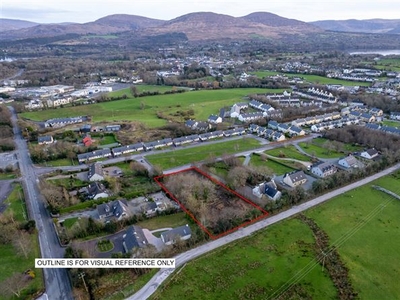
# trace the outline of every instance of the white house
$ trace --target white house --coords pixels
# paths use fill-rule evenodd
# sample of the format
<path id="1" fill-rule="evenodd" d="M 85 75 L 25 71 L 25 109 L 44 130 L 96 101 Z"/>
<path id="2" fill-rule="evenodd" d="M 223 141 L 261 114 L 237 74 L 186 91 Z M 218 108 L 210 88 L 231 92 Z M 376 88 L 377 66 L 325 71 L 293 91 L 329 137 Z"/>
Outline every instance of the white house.
<path id="1" fill-rule="evenodd" d="M 311 172 L 315 175 L 321 178 L 324 178 L 329 176 L 337 172 L 337 168 L 332 164 L 328 162 L 321 162 L 316 164 L 311 167 Z"/>
<path id="2" fill-rule="evenodd" d="M 347 169 L 353 168 L 357 168 L 360 167 L 361 162 L 360 162 L 352 155 L 350 155 L 343 158 L 339 159 L 338 164 L 339 165 Z"/>
<path id="3" fill-rule="evenodd" d="M 379 156 L 379 154 L 377 150 L 373 148 L 369 149 L 360 153 L 360 156 L 367 159 L 371 160 Z"/>
<path id="4" fill-rule="evenodd" d="M 171 245 L 181 240 L 187 240 L 191 238 L 191 230 L 188 224 L 186 224 L 186 225 L 178 227 L 168 231 L 162 233 L 161 236 L 161 240 L 167 245 Z"/>
<path id="5" fill-rule="evenodd" d="M 283 178 L 283 182 L 289 186 L 292 187 L 294 187 L 302 185 L 307 182 L 307 178 L 303 171 L 293 171 L 295 172 L 287 173 L 285 174 Z"/>

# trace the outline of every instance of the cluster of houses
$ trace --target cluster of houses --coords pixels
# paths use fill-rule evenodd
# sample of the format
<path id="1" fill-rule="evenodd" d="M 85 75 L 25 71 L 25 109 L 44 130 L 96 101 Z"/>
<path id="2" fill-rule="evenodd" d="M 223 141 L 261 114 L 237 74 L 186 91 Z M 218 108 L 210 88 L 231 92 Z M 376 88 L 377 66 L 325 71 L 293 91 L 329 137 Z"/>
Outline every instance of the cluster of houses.
<path id="1" fill-rule="evenodd" d="M 400 135 L 400 129 L 395 127 L 389 126 L 385 126 L 377 124 L 366 124 L 365 126 L 370 129 L 375 130 L 379 130 L 379 131 L 387 133 L 392 134 Z"/>
<path id="2" fill-rule="evenodd" d="M 269 121 L 267 127 L 260 126 L 255 124 L 250 124 L 249 128 L 249 132 L 254 133 L 261 137 L 263 137 L 272 141 L 284 141 L 287 136 L 293 137 L 294 136 L 302 136 L 306 134 L 304 130 L 294 125 L 288 125 L 283 123 L 279 123 L 275 121 Z"/>
<path id="3" fill-rule="evenodd" d="M 246 133 L 245 129 L 241 127 L 223 131 L 222 130 L 211 132 L 180 137 L 181 138 L 167 138 L 160 140 L 143 143 L 130 144 L 130 145 L 115 147 L 111 149 L 107 148 L 93 151 L 91 152 L 79 154 L 77 156 L 79 163 L 83 163 L 89 161 L 106 158 L 115 157 L 135 152 L 150 151 L 156 149 L 172 146 L 180 146 L 186 144 L 197 142 L 201 141 L 201 142 L 210 140 L 218 138 L 230 137 L 235 136 L 242 135 Z"/>
<path id="4" fill-rule="evenodd" d="M 62 127 L 73 124 L 80 123 L 84 122 L 89 120 L 88 116 L 80 116 L 76 117 L 72 117 L 58 118 L 50 119 L 44 122 L 44 126 L 47 127 L 59 128 Z"/>
<path id="5" fill-rule="evenodd" d="M 338 100 L 333 94 L 328 91 L 320 90 L 313 87 L 312 87 L 305 91 L 303 90 L 294 90 L 293 93 L 303 98 L 311 100 L 317 100 L 321 101 L 325 103 L 332 104 L 336 103 Z"/>

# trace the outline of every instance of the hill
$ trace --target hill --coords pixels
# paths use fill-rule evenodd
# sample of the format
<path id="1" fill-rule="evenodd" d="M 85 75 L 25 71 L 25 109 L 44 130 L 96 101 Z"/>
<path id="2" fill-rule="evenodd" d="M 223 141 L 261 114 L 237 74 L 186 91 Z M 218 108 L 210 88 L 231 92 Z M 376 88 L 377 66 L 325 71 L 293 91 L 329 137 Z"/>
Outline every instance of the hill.
<path id="1" fill-rule="evenodd" d="M 325 30 L 345 32 L 370 33 L 400 33 L 400 19 L 394 20 L 379 19 L 361 20 L 349 19 L 351 20 L 330 20 L 310 22 L 310 24 L 317 26 Z"/>
<path id="2" fill-rule="evenodd" d="M 10 19 L 0 18 L 0 32 L 13 30 L 17 30 L 19 29 L 32 27 L 38 25 L 38 23 L 30 22 L 31 21 L 18 20 Z"/>
<path id="3" fill-rule="evenodd" d="M 228 39 L 274 38 L 287 34 L 302 34 L 314 32 L 322 32 L 319 28 L 299 21 L 287 19 L 268 13 L 257 13 L 242 17 L 234 17 L 227 15 L 208 12 L 199 12 L 184 15 L 167 22 L 161 27 L 155 27 L 146 29 L 143 34 L 153 35 L 165 33 L 180 32 L 185 34 L 189 40 L 205 40 Z"/>

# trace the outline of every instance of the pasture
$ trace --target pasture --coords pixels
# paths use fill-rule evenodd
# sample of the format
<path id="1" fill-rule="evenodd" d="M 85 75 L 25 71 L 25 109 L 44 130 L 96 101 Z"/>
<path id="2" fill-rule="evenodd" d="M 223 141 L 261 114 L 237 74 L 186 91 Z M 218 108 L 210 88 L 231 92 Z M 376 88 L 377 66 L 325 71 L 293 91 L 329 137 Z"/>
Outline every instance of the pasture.
<path id="1" fill-rule="evenodd" d="M 243 138 L 227 141 L 222 140 L 216 143 L 214 142 L 205 145 L 180 149 L 168 152 L 145 156 L 151 164 L 161 167 L 163 169 L 169 169 L 175 167 L 205 160 L 209 158 L 214 158 L 219 157 L 225 154 L 232 154 L 249 150 L 258 148 L 260 145 L 259 141 L 252 138 Z"/>
<path id="2" fill-rule="evenodd" d="M 277 92 L 277 90 L 260 89 L 254 88 L 244 89 L 236 88 L 238 89 L 208 90 L 193 91 L 177 94 L 160 95 L 135 98 L 129 95 L 127 99 L 92 104 L 39 111 L 22 113 L 21 116 L 35 121 L 41 121 L 53 118 L 68 117 L 86 115 L 91 116 L 93 122 L 110 121 L 138 121 L 150 128 L 160 127 L 166 124 L 168 120 L 184 122 L 183 115 L 189 111 L 193 111 L 191 118 L 198 120 L 207 120 L 210 114 L 217 114 L 222 107 L 229 106 L 237 102 L 243 101 L 243 97 L 250 94 L 260 93 Z"/>

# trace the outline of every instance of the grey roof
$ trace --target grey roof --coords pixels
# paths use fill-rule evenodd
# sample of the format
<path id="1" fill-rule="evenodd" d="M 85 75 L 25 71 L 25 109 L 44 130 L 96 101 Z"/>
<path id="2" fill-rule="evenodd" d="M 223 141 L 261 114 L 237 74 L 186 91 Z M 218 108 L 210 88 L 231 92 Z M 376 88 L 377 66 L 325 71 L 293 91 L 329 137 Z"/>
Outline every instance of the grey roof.
<path id="1" fill-rule="evenodd" d="M 111 202 L 99 204 L 96 208 L 100 216 L 104 215 L 109 216 L 114 216 L 118 219 L 123 213 L 127 211 L 127 202 L 124 198 L 120 200 L 116 200 Z"/>
<path id="2" fill-rule="evenodd" d="M 106 157 L 111 156 L 111 150 L 108 148 L 103 148 L 105 149 L 96 150 L 91 152 L 80 154 L 77 155 L 79 161 L 81 161 L 90 160 L 91 158 L 100 157 Z"/>
<path id="3" fill-rule="evenodd" d="M 333 169 L 337 169 L 336 168 L 332 163 L 328 162 L 320 162 L 318 163 L 313 165 L 312 168 L 318 168 L 320 169 L 322 173 L 324 173 L 328 172 Z"/>
<path id="4" fill-rule="evenodd" d="M 149 210 L 154 210 L 158 208 L 156 207 L 158 207 L 156 203 L 152 201 L 148 201 L 150 202 L 147 202 L 144 208 L 147 212 Z"/>
<path id="5" fill-rule="evenodd" d="M 41 136 L 39 137 L 38 138 L 38 143 L 52 142 L 53 138 L 52 140 L 52 136 Z"/>
<path id="6" fill-rule="evenodd" d="M 178 227 L 166 232 L 163 232 L 161 235 L 164 242 L 165 243 L 172 241 L 172 242 L 176 240 L 178 238 L 184 237 L 188 235 L 191 235 L 191 231 L 190 227 L 186 224 L 186 225 Z"/>
<path id="7" fill-rule="evenodd" d="M 220 117 L 219 116 L 215 115 L 210 115 L 208 119 L 210 121 L 218 121 L 216 120 Z"/>
<path id="8" fill-rule="evenodd" d="M 102 164 L 98 162 L 95 163 L 89 166 L 88 175 L 89 180 L 93 175 L 98 174 L 96 175 L 102 176 L 104 175 L 103 172 Z"/>
<path id="9" fill-rule="evenodd" d="M 269 197 L 272 199 L 277 195 L 279 191 L 276 189 L 266 184 L 265 183 L 265 188 L 264 193 Z"/>
<path id="10" fill-rule="evenodd" d="M 127 229 L 126 234 L 124 238 L 124 243 L 125 251 L 129 252 L 133 250 L 131 249 L 138 248 L 142 248 L 146 246 L 148 242 L 145 236 L 141 227 L 133 225 L 134 226 L 131 226 Z"/>
<path id="11" fill-rule="evenodd" d="M 289 176 L 292 182 L 295 183 L 300 181 L 308 179 L 306 177 L 306 176 L 303 171 L 294 171 L 294 172 L 286 174 L 286 176 Z"/>

